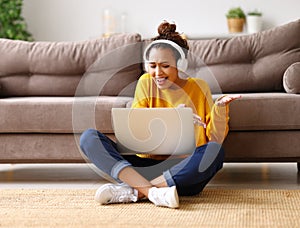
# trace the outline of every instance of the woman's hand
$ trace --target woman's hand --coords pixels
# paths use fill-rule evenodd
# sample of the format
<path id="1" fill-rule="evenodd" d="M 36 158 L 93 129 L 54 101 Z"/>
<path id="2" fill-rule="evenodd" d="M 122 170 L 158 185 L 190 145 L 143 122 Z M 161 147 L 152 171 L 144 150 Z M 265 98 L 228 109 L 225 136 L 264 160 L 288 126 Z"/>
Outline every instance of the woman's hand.
<path id="1" fill-rule="evenodd" d="M 201 117 L 193 113 L 193 121 L 195 125 L 202 126 L 204 128 L 206 128 L 206 123 L 203 122 Z"/>
<path id="2" fill-rule="evenodd" d="M 225 95 L 217 99 L 215 103 L 216 106 L 225 106 L 231 102 L 242 97 L 240 94 L 236 94 L 234 95 Z"/>
<path id="3" fill-rule="evenodd" d="M 193 113 L 193 122 L 195 125 L 202 126 L 205 128 L 206 128 L 206 123 L 203 122 L 201 117 L 196 114 Z M 183 108 L 187 106 L 184 104 L 180 104 L 176 107 L 179 108 Z"/>

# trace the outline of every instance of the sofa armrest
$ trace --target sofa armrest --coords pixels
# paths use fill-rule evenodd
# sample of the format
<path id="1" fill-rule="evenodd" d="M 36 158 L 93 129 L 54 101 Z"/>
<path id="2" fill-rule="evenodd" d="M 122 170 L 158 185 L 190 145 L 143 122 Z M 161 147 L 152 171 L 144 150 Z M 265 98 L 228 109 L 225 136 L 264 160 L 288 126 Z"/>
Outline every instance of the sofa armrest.
<path id="1" fill-rule="evenodd" d="M 296 62 L 292 64 L 291 64 L 286 70 L 283 77 L 283 84 L 284 88 L 287 93 L 300 94 L 300 62 Z"/>

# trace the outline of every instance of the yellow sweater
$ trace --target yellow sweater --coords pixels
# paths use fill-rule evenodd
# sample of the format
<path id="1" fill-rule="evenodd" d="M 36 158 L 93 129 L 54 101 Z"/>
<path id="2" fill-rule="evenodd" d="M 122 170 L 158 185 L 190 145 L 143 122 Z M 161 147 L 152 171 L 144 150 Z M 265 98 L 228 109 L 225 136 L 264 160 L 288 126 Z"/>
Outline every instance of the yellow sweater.
<path id="1" fill-rule="evenodd" d="M 192 108 L 193 112 L 202 118 L 202 120 L 207 125 L 206 129 L 201 126 L 195 126 L 195 135 L 196 145 L 200 146 L 210 141 L 214 141 L 221 144 L 225 138 L 228 132 L 228 122 L 229 118 L 228 116 L 229 110 L 228 105 L 222 107 L 214 105 L 213 102 L 210 89 L 206 82 L 198 78 L 188 78 L 186 83 L 183 87 L 179 87 L 175 89 L 164 89 L 162 90 L 158 88 L 152 78 L 149 74 L 143 74 L 139 80 L 136 89 L 132 108 L 138 108 L 171 107 L 176 107 L 181 104 L 185 104 L 186 107 Z M 162 159 L 162 156 L 145 155 L 139 154 L 140 157 L 148 157 L 156 159 Z"/>

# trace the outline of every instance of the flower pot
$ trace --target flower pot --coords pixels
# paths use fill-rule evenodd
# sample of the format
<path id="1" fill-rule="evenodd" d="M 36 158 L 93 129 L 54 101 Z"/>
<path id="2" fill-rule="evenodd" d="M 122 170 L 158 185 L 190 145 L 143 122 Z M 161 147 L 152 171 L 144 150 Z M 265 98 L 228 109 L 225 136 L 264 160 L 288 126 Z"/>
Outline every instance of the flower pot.
<path id="1" fill-rule="evenodd" d="M 261 31 L 262 27 L 262 17 L 260 16 L 253 15 L 249 15 L 248 14 L 246 23 L 247 27 L 247 32 L 250 33 L 255 33 Z"/>
<path id="2" fill-rule="evenodd" d="M 238 33 L 243 32 L 243 31 L 245 20 L 244 18 L 227 18 L 228 28 L 230 33 Z"/>

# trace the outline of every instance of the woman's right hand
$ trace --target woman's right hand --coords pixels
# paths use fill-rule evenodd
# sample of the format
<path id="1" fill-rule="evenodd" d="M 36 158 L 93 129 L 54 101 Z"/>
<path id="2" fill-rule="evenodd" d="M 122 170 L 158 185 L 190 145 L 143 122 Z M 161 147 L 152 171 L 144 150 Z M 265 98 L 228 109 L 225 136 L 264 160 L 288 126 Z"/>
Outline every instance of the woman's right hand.
<path id="1" fill-rule="evenodd" d="M 204 128 L 206 128 L 206 123 L 203 122 L 201 117 L 196 114 L 193 113 L 193 121 L 195 125 L 202 126 Z"/>

